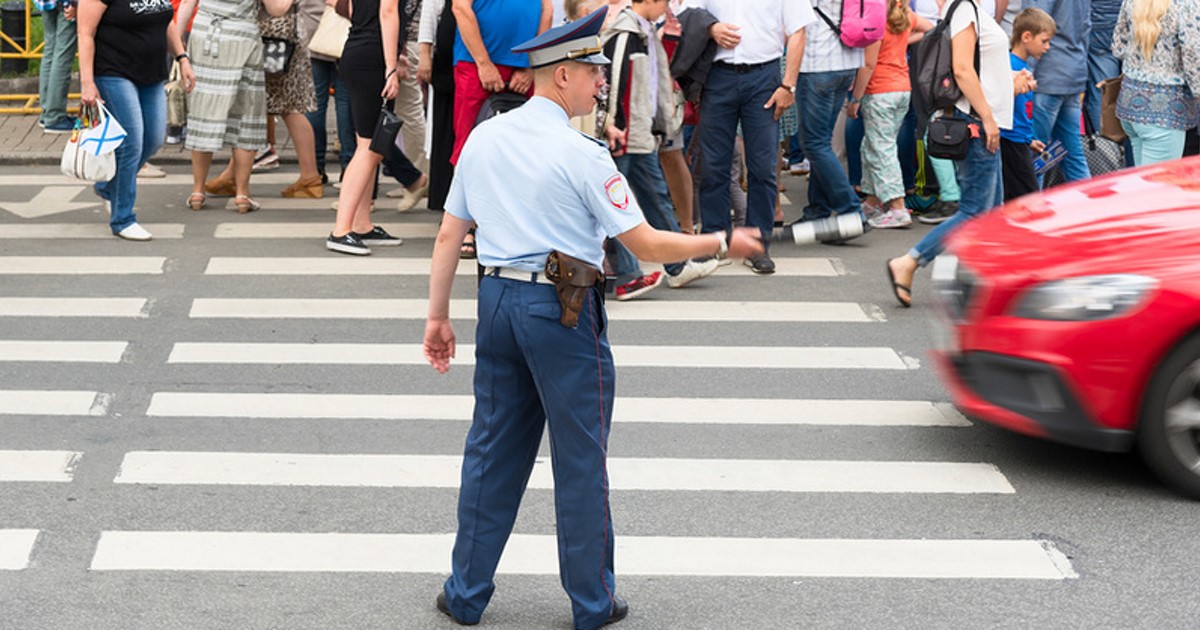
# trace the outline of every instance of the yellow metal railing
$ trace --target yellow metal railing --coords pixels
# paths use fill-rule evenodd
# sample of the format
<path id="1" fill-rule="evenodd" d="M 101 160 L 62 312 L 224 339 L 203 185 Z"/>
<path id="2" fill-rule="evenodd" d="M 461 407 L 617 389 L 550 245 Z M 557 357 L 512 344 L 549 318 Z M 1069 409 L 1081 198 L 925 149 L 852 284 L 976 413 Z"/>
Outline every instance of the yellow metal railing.
<path id="1" fill-rule="evenodd" d="M 32 29 L 33 0 L 25 0 L 24 21 L 25 42 L 21 45 L 9 35 L 0 29 L 0 40 L 13 49 L 0 52 L 0 59 L 41 59 L 45 41 L 39 43 L 31 48 Z M 39 98 L 38 94 L 0 94 L 0 103 L 15 102 L 19 105 L 11 106 L 0 105 L 0 114 L 36 114 L 41 112 L 41 108 L 36 104 Z M 79 94 L 69 94 L 68 99 L 78 99 Z"/>

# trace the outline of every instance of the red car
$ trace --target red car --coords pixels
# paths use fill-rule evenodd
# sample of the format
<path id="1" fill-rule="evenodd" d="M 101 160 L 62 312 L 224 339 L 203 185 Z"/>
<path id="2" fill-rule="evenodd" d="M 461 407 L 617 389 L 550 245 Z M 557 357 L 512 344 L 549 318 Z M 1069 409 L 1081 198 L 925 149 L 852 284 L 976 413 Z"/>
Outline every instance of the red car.
<path id="1" fill-rule="evenodd" d="M 934 354 L 937 369 L 956 406 L 968 416 L 1026 434 L 1102 451 L 1137 450 L 1162 480 L 1186 494 L 1200 499 L 1200 158 L 1191 158 L 1117 173 L 1018 199 L 963 225 L 949 240 L 946 253 L 934 263 L 933 285 L 942 321 L 940 347 Z"/>

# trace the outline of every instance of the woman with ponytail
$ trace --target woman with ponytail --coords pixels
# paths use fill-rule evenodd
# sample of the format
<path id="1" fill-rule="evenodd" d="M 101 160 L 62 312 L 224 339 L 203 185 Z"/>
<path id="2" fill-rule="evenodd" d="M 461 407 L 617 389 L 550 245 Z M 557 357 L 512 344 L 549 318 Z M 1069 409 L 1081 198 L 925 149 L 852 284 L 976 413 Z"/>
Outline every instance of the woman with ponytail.
<path id="1" fill-rule="evenodd" d="M 1123 61 L 1124 78 L 1116 112 L 1132 144 L 1136 166 L 1181 158 L 1187 130 L 1200 122 L 1200 59 L 1200 0 L 1124 0 L 1113 35 L 1113 55 Z"/>
<path id="2" fill-rule="evenodd" d="M 873 228 L 907 228 L 912 222 L 905 204 L 905 189 L 897 149 L 897 135 L 909 108 L 911 92 L 907 55 L 909 36 L 914 31 L 922 33 L 931 29 L 933 24 L 910 10 L 907 0 L 890 0 L 885 34 L 882 40 L 866 47 L 863 67 L 859 69 L 853 89 L 853 94 L 846 106 L 848 118 L 857 118 L 861 113 L 864 123 L 865 135 L 862 147 L 862 190 L 866 195 L 862 210 Z"/>

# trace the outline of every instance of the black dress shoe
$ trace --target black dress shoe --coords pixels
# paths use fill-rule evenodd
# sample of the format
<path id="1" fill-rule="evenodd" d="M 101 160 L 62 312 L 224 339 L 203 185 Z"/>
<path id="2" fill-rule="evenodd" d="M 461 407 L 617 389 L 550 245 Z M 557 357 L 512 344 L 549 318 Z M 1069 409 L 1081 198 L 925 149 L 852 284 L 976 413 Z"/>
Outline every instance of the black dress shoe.
<path id="1" fill-rule="evenodd" d="M 619 622 L 628 616 L 629 607 L 626 601 L 622 598 L 618 596 L 614 596 L 612 610 L 608 619 L 602 625 L 602 627 Z"/>
<path id="2" fill-rule="evenodd" d="M 458 625 L 469 626 L 473 626 L 478 624 L 478 622 L 468 622 L 462 621 L 455 617 L 454 615 L 447 605 L 445 593 L 439 593 L 436 599 L 436 606 L 439 611 L 448 616 Z"/>

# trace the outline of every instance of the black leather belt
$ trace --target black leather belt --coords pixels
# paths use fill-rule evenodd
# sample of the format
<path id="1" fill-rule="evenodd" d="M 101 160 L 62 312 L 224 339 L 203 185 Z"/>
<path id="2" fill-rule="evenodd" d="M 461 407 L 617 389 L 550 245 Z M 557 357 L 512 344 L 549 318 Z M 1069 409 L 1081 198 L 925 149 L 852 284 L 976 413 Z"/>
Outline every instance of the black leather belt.
<path id="1" fill-rule="evenodd" d="M 714 62 L 714 66 L 732 70 L 740 74 L 752 71 L 767 66 L 779 64 L 779 58 L 773 60 L 752 64 L 738 64 L 721 61 Z"/>

